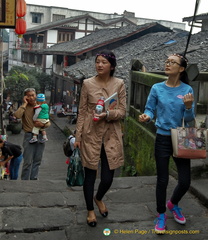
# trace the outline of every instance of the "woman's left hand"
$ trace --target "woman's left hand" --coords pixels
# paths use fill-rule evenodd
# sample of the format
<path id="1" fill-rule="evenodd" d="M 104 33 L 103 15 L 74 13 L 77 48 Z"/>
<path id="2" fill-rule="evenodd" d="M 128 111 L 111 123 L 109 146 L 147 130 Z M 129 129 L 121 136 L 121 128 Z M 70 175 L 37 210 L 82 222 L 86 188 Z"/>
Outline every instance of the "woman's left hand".
<path id="1" fill-rule="evenodd" d="M 185 95 L 184 96 L 183 101 L 186 107 L 186 109 L 191 109 L 192 108 L 192 104 L 194 100 L 193 94 L 189 93 Z"/>
<path id="2" fill-rule="evenodd" d="M 104 118 L 106 118 L 107 114 L 106 112 L 102 112 L 101 114 L 96 114 L 94 111 L 94 117 L 98 117 L 99 120 L 98 121 Z"/>

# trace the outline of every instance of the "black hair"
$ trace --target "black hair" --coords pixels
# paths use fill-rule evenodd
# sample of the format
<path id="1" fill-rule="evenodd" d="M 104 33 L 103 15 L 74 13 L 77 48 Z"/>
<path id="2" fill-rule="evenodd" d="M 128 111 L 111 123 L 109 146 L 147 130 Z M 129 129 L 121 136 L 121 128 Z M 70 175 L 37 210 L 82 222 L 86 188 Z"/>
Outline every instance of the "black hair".
<path id="1" fill-rule="evenodd" d="M 184 71 L 180 73 L 180 80 L 185 83 L 189 85 L 189 80 L 188 75 L 186 71 L 187 66 L 188 64 L 188 60 L 183 54 L 179 53 L 176 53 L 172 55 L 179 57 L 180 61 L 180 66 L 184 67 Z"/>
<path id="2" fill-rule="evenodd" d="M 104 50 L 100 52 L 96 55 L 95 61 L 96 61 L 98 56 L 101 56 L 107 59 L 113 68 L 110 72 L 110 76 L 113 76 L 115 71 L 115 68 L 117 64 L 115 55 L 112 51 L 106 50 Z"/>

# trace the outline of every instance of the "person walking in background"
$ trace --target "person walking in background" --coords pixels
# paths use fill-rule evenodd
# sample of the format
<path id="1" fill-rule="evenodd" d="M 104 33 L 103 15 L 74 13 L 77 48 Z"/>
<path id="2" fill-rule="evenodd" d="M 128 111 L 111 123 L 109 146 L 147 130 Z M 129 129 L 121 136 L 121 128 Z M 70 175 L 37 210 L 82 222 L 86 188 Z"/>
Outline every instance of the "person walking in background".
<path id="1" fill-rule="evenodd" d="M 0 163 L 1 166 L 6 166 L 4 165 L 9 164 L 9 168 L 10 178 L 12 180 L 17 180 L 18 178 L 19 168 L 23 157 L 22 154 L 21 148 L 20 146 L 6 141 L 5 137 L 4 136 L 6 135 L 0 135 L 0 146 L 2 154 L 1 159 L 4 159 Z"/>
<path id="2" fill-rule="evenodd" d="M 154 84 L 152 87 L 146 103 L 145 110 L 143 114 L 139 116 L 139 122 L 150 122 L 154 117 L 156 112 L 156 120 L 155 124 L 157 129 L 156 133 L 155 150 L 156 167 L 157 171 L 156 200 L 158 216 L 155 227 L 155 232 L 159 234 L 164 234 L 166 227 L 166 220 L 167 216 L 165 213 L 167 207 L 173 215 L 175 221 L 181 224 L 186 224 L 186 219 L 178 206 L 179 202 L 188 190 L 191 182 L 190 159 L 182 159 L 173 157 L 175 163 L 178 171 L 178 184 L 174 190 L 170 199 L 166 204 L 166 195 L 169 176 L 169 160 L 173 153 L 171 137 L 171 128 L 181 127 L 183 118 L 186 124 L 194 119 L 194 104 L 193 89 L 188 83 L 188 77 L 185 70 L 189 61 L 181 54 L 171 54 L 165 62 L 165 72 L 168 77 L 167 81 Z"/>
<path id="3" fill-rule="evenodd" d="M 72 152 L 74 151 L 74 147 L 75 139 L 76 130 L 72 131 L 74 132 L 67 138 L 70 140 L 70 145 Z"/>
<path id="4" fill-rule="evenodd" d="M 76 130 L 74 130 L 73 133 L 71 133 L 65 142 L 64 141 L 63 148 L 64 152 L 67 157 L 66 162 L 66 164 L 69 164 L 70 162 L 70 157 L 72 156 L 74 149 L 75 138 Z"/>
<path id="5" fill-rule="evenodd" d="M 92 227 L 96 227 L 97 221 L 96 216 L 94 211 L 93 196 L 100 213 L 103 217 L 107 217 L 108 213 L 107 207 L 102 200 L 104 196 L 109 189 L 113 181 L 114 171 L 117 168 L 123 165 L 124 161 L 122 135 L 120 120 L 125 117 L 126 105 L 126 93 L 124 81 L 113 76 L 116 65 L 116 58 L 113 52 L 106 50 L 96 55 L 95 64 L 97 75 L 91 78 L 84 80 L 81 93 L 78 118 L 76 127 L 75 148 L 79 147 L 81 151 L 82 163 L 85 170 L 85 179 L 83 187 L 84 195 L 88 212 L 87 219 L 87 224 Z M 118 93 L 118 103 L 116 109 L 110 110 L 105 109 L 101 114 L 95 114 L 96 104 L 101 97 L 108 98 L 116 92 Z M 101 160 L 101 181 L 96 194 L 94 197 L 94 186 L 99 163 L 100 158 Z M 99 120 L 93 121 L 94 116 Z"/>
<path id="6" fill-rule="evenodd" d="M 37 105 L 33 108 L 35 109 L 35 113 L 33 117 L 33 121 L 38 121 L 44 124 L 44 125 L 49 122 L 49 107 L 47 103 L 45 101 L 45 95 L 40 93 L 40 94 L 37 95 L 36 101 Z M 42 140 L 41 138 L 40 143 L 44 143 L 44 142 L 48 141 L 45 128 L 40 127 L 36 127 L 34 126 L 32 130 L 33 136 L 31 140 L 28 142 L 32 143 L 36 143 L 38 141 L 37 137 L 40 131 L 41 131 L 42 135 Z"/>
<path id="7" fill-rule="evenodd" d="M 39 167 L 41 163 L 42 158 L 45 146 L 45 144 L 38 141 L 36 144 L 30 144 L 29 141 L 32 137 L 33 136 L 32 131 L 33 127 L 49 127 L 50 125 L 50 121 L 45 124 L 44 124 L 39 121 L 33 121 L 34 109 L 35 104 L 36 106 L 36 92 L 34 88 L 28 88 L 24 90 L 24 94 L 23 103 L 17 110 L 14 114 L 18 119 L 22 119 L 22 121 L 23 129 L 25 133 L 23 143 L 23 149 L 24 147 L 23 156 L 24 161 L 23 164 L 21 178 L 23 180 L 37 180 L 38 178 Z M 41 140 L 42 138 L 42 134 L 38 134 L 38 139 Z"/>

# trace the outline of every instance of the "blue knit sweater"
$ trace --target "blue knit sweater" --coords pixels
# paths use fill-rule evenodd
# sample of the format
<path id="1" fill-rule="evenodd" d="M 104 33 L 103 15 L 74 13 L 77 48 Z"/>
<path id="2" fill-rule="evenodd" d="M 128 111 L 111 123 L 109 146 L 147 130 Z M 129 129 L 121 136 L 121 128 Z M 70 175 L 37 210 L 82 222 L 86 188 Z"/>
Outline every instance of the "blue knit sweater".
<path id="1" fill-rule="evenodd" d="M 189 93 L 193 93 L 192 87 L 182 82 L 181 82 L 180 86 L 176 87 L 168 87 L 165 82 L 161 82 L 153 85 L 147 100 L 144 113 L 150 116 L 150 121 L 156 116 L 156 120 L 155 124 L 157 128 L 157 133 L 164 135 L 171 135 L 170 129 L 182 126 L 182 119 L 184 118 L 185 122 L 189 122 L 193 120 L 195 116 L 194 115 L 194 102 L 191 109 L 187 110 L 183 101 L 183 96 Z"/>

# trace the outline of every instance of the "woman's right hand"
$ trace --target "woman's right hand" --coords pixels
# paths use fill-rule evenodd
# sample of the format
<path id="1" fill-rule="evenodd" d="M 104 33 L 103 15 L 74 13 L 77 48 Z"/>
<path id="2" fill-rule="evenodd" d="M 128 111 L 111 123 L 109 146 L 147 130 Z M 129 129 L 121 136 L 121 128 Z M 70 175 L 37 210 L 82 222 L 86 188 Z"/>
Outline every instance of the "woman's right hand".
<path id="1" fill-rule="evenodd" d="M 74 148 L 77 148 L 77 146 L 80 150 L 80 144 L 81 146 L 80 142 L 75 142 L 74 144 Z"/>
<path id="2" fill-rule="evenodd" d="M 146 114 L 142 114 L 140 115 L 139 116 L 139 122 L 146 122 L 150 120 L 150 117 Z"/>

